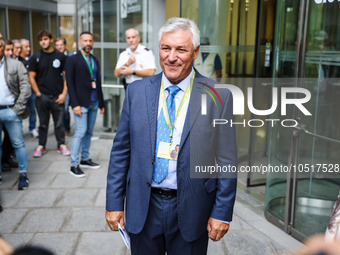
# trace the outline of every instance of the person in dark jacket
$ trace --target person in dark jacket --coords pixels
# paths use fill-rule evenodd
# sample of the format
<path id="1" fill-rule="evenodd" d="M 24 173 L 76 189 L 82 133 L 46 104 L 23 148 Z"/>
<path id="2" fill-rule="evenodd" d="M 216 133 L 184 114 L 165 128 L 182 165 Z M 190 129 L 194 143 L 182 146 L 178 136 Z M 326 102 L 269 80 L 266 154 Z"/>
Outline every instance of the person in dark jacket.
<path id="1" fill-rule="evenodd" d="M 66 64 L 66 78 L 70 99 L 70 103 L 74 113 L 75 131 L 71 149 L 71 163 L 70 174 L 71 174 L 77 177 L 84 177 L 85 175 L 80 167 L 93 169 L 100 168 L 99 164 L 92 161 L 89 157 L 89 149 L 91 141 L 92 133 L 95 123 L 98 107 L 100 110 L 100 114 L 104 114 L 104 103 L 101 82 L 99 62 L 91 53 L 93 45 L 93 35 L 89 32 L 81 32 L 79 42 L 82 48 L 74 55 L 69 58 Z M 79 153 L 81 155 L 80 166 L 79 163 Z"/>

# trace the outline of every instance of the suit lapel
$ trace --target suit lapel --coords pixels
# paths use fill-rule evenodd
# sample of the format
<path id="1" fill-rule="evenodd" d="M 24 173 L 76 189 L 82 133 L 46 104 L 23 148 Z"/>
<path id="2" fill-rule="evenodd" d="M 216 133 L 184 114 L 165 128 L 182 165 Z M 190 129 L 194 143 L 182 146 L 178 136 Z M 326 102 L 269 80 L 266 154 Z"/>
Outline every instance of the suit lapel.
<path id="1" fill-rule="evenodd" d="M 155 153 L 156 136 L 157 128 L 157 120 L 158 112 L 159 96 L 160 88 L 162 73 L 161 73 L 153 77 L 152 78 L 151 83 L 145 87 L 145 95 L 147 107 L 147 111 L 149 126 L 151 140 L 151 144 L 152 154 L 154 157 Z"/>
<path id="2" fill-rule="evenodd" d="M 91 76 L 90 71 L 86 61 L 85 60 L 81 52 L 81 51 L 78 52 L 78 56 L 80 63 L 85 67 L 83 67 L 86 71 L 91 78 Z"/>
<path id="3" fill-rule="evenodd" d="M 195 77 L 190 99 L 189 105 L 184 125 L 181 140 L 182 147 L 186 140 L 192 127 L 194 124 L 201 110 L 201 92 L 200 88 L 204 87 L 203 86 L 202 84 L 197 81 L 201 78 L 201 76 L 196 70 L 196 77 Z"/>

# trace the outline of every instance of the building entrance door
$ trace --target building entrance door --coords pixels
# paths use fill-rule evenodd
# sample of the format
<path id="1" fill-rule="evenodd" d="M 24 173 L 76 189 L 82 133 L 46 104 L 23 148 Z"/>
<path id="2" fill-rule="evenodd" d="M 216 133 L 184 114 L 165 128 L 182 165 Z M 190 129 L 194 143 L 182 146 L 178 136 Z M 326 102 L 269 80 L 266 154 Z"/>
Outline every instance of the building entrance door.
<path id="1" fill-rule="evenodd" d="M 312 115 L 306 116 L 293 107 L 287 109 L 287 117 L 298 121 L 298 126 L 294 128 L 288 128 L 277 125 L 270 129 L 269 150 L 269 164 L 276 166 L 286 166 L 290 171 L 286 174 L 267 174 L 266 207 L 265 214 L 268 220 L 279 226 L 298 239 L 301 240 L 313 234 L 325 232 L 331 211 L 338 194 L 340 186 L 339 156 L 340 152 L 340 118 L 337 110 L 340 106 L 340 38 L 339 13 L 340 3 L 336 1 L 321 3 L 315 0 L 290 0 L 288 1 L 278 1 L 277 10 L 274 61 L 274 87 L 303 87 L 311 93 L 311 98 L 305 105 Z M 276 118 L 283 118 L 277 114 Z"/>

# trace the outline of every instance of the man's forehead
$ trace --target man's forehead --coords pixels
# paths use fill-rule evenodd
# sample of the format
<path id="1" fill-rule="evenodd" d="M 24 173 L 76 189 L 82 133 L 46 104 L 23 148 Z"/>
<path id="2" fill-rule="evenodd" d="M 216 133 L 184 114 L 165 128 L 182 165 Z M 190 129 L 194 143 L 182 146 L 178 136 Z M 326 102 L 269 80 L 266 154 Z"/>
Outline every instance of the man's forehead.
<path id="1" fill-rule="evenodd" d="M 89 34 L 83 34 L 80 38 L 80 39 L 85 40 L 91 40 L 94 38 Z"/>
<path id="2" fill-rule="evenodd" d="M 134 36 L 138 36 L 136 30 L 134 29 L 130 29 L 126 31 L 126 36 L 129 37 Z"/>

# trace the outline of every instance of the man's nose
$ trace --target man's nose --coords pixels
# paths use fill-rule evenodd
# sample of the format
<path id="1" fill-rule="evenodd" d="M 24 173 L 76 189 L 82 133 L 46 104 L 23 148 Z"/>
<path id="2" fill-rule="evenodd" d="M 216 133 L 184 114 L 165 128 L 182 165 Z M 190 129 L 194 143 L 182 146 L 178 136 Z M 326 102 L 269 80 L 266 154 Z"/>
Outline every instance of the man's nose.
<path id="1" fill-rule="evenodd" d="M 169 53 L 168 59 L 170 59 L 168 60 L 172 62 L 175 61 L 177 58 L 177 53 L 175 49 L 172 49 Z"/>

